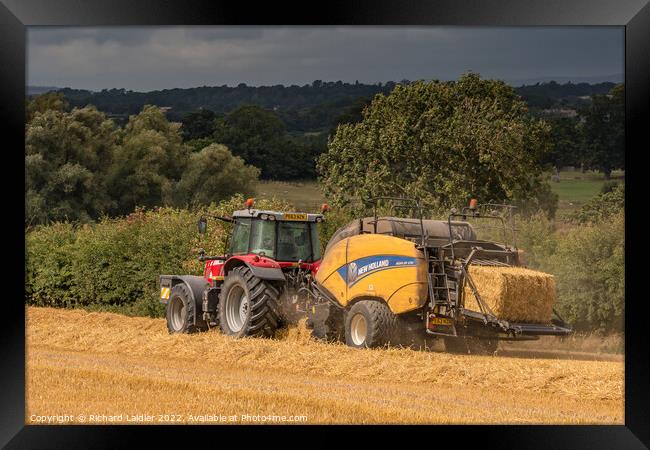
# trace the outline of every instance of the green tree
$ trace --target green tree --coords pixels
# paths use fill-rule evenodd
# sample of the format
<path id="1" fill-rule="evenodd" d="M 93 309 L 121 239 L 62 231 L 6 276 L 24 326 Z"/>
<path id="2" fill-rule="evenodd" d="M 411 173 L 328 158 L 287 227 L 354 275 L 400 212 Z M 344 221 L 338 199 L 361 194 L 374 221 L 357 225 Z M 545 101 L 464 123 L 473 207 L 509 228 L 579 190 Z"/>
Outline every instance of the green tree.
<path id="1" fill-rule="evenodd" d="M 593 224 L 605 221 L 617 214 L 624 212 L 625 204 L 625 188 L 624 184 L 618 184 L 610 190 L 599 194 L 595 196 L 579 209 L 568 217 L 573 222 L 583 224 Z"/>
<path id="2" fill-rule="evenodd" d="M 558 288 L 558 307 L 563 317 L 571 322 L 576 328 L 584 330 L 613 331 L 621 332 L 623 324 L 625 293 L 625 234 L 624 213 L 620 211 L 600 222 L 586 226 L 577 227 L 559 236 L 555 252 L 543 266 L 543 269 L 552 273 L 556 276 Z"/>
<path id="3" fill-rule="evenodd" d="M 557 174 L 563 166 L 572 165 L 577 166 L 581 165 L 583 155 L 581 154 L 582 142 L 577 120 L 569 117 L 559 117 L 555 118 L 545 119 L 551 128 L 550 142 L 551 140 L 550 150 L 544 157 L 543 162 L 551 165 L 555 170 Z"/>
<path id="4" fill-rule="evenodd" d="M 105 171 L 111 163 L 116 143 L 116 128 L 113 122 L 92 106 L 76 109 L 68 113 L 53 109 L 37 112 L 26 128 L 25 168 L 26 172 L 26 215 L 25 219 L 27 223 L 41 223 L 56 220 L 75 220 L 88 221 L 110 210 L 113 205 L 107 194 L 104 178 Z"/>
<path id="5" fill-rule="evenodd" d="M 117 203 L 113 213 L 123 215 L 131 212 L 138 206 L 150 207 L 173 204 L 174 185 L 181 177 L 189 152 L 182 142 L 180 131 L 181 124 L 168 121 L 160 108 L 148 105 L 137 115 L 131 116 L 125 128 L 121 133 L 120 145 L 115 152 L 114 162 L 108 175 L 109 194 Z"/>
<path id="6" fill-rule="evenodd" d="M 405 195 L 417 197 L 434 205 L 445 208 L 466 204 L 469 198 L 476 197 L 480 201 L 515 202 L 533 209 L 541 207 L 553 215 L 558 200 L 542 177 L 541 160 L 548 150 L 549 125 L 528 116 L 526 105 L 509 86 L 500 81 L 482 79 L 476 74 L 465 74 L 456 82 L 418 82 L 396 86 L 390 95 L 377 95 L 363 113 L 363 119 L 361 123 L 340 125 L 328 146 L 328 151 L 319 157 L 318 168 L 326 195 L 339 205 L 345 205 L 355 198 L 383 195 Z"/>
<path id="7" fill-rule="evenodd" d="M 235 155 L 242 157 L 246 162 L 262 169 L 262 176 L 267 177 L 271 176 L 266 166 L 267 161 L 273 156 L 273 148 L 283 137 L 286 131 L 284 125 L 278 116 L 272 112 L 257 106 L 248 105 L 238 108 L 217 121 L 213 136 L 216 141 L 229 147 Z"/>
<path id="8" fill-rule="evenodd" d="M 181 129 L 184 142 L 195 139 L 209 138 L 214 133 L 217 116 L 212 110 L 207 109 L 203 109 L 198 111 L 187 114 L 182 121 L 182 127 Z"/>
<path id="9" fill-rule="evenodd" d="M 59 111 L 60 112 L 69 111 L 70 106 L 62 92 L 47 92 L 43 94 L 35 96 L 26 102 L 26 122 L 28 122 L 38 113 L 43 113 L 49 110 Z"/>
<path id="10" fill-rule="evenodd" d="M 185 142 L 186 147 L 188 147 L 191 152 L 199 152 L 204 148 L 210 145 L 215 143 L 213 137 L 206 137 L 204 138 L 191 139 Z"/>
<path id="11" fill-rule="evenodd" d="M 370 99 L 361 97 L 356 99 L 353 103 L 339 114 L 334 120 L 333 126 L 329 133 L 330 135 L 334 135 L 337 127 L 342 124 L 354 124 L 362 121 L 363 117 L 363 110 L 370 104 Z"/>
<path id="12" fill-rule="evenodd" d="M 222 118 L 217 120 L 213 137 L 216 142 L 226 145 L 234 155 L 239 156 L 247 163 L 260 168 L 262 178 L 273 179 L 309 178 L 313 173 L 313 157 L 309 146 L 302 142 L 291 138 L 287 133 L 283 122 L 275 113 L 257 106 L 248 105 L 238 108 Z"/>
<path id="13" fill-rule="evenodd" d="M 613 169 L 624 169 L 625 155 L 625 136 L 624 132 L 625 120 L 624 101 L 625 95 L 624 84 L 616 85 L 607 95 L 593 95 L 591 105 L 580 112 L 583 119 L 582 131 L 587 152 L 586 163 L 587 168 L 602 171 L 608 180 Z"/>
<path id="14" fill-rule="evenodd" d="M 252 195 L 254 185 L 259 175 L 259 169 L 252 166 L 245 165 L 243 159 L 234 156 L 225 146 L 218 144 L 213 144 L 204 148 L 199 152 L 192 154 L 179 182 L 176 187 L 175 198 L 175 204 L 179 206 L 187 206 L 206 205 L 229 198 L 237 193 L 243 193 L 247 195 Z"/>

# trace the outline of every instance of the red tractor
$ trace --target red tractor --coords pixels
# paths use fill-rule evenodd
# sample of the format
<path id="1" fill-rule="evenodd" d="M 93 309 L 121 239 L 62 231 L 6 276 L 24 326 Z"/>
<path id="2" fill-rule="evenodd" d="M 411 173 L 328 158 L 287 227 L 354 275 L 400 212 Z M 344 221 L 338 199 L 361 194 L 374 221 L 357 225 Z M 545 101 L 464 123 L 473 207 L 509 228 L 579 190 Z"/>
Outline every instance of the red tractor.
<path id="1" fill-rule="evenodd" d="M 221 256 L 206 256 L 201 249 L 199 259 L 205 262 L 204 277 L 187 275 L 160 275 L 161 302 L 167 305 L 167 326 L 170 333 L 187 333 L 205 330 L 218 325 L 225 334 L 237 337 L 250 336 L 272 336 L 278 328 L 306 313 L 313 315 L 317 313 L 315 308 L 305 312 L 304 295 L 299 295 L 318 270 L 321 257 L 318 226 L 324 219 L 323 214 L 291 213 L 253 209 L 253 199 L 247 199 L 246 209 L 235 211 L 231 217 L 213 217 L 233 224 L 228 253 Z M 199 231 L 202 235 L 208 229 L 205 217 L 199 220 Z M 327 205 L 323 205 L 322 212 L 327 211 Z"/>

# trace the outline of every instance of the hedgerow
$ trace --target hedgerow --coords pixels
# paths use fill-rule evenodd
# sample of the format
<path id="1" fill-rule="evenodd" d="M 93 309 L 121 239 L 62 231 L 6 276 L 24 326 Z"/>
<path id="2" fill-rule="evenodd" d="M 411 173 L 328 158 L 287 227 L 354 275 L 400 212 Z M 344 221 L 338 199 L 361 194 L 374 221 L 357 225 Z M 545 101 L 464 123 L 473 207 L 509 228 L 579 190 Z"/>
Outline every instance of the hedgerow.
<path id="1" fill-rule="evenodd" d="M 203 265 L 197 258 L 199 248 L 203 247 L 208 255 L 223 254 L 229 225 L 215 220 L 211 221 L 206 234 L 202 239 L 197 231 L 197 221 L 202 216 L 231 214 L 234 210 L 243 208 L 244 198 L 239 195 L 217 205 L 191 210 L 170 208 L 138 209 L 127 217 L 117 218 L 105 218 L 94 224 L 77 225 L 62 223 L 38 227 L 26 233 L 26 303 L 33 305 L 59 307 L 85 307 L 93 309 L 118 311 L 134 315 L 161 316 L 164 311 L 158 300 L 159 293 L 158 278 L 159 274 L 201 274 Z M 256 207 L 280 210 L 292 209 L 286 202 L 273 199 L 258 201 Z"/>

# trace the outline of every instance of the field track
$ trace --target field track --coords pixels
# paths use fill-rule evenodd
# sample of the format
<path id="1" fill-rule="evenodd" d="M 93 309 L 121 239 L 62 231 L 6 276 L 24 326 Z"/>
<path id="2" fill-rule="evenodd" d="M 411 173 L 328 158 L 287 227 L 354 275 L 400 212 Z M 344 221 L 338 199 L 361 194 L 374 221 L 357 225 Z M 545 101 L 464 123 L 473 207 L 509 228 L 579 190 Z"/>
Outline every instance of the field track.
<path id="1" fill-rule="evenodd" d="M 26 329 L 27 346 L 26 423 L 46 422 L 56 415 L 75 417 L 69 423 L 232 423 L 268 423 L 281 421 L 268 416 L 307 416 L 299 423 L 485 423 L 624 424 L 623 382 L 624 370 L 623 361 L 537 358 L 515 355 L 489 357 L 396 349 L 380 350 L 356 350 L 340 345 L 311 342 L 303 329 L 290 329 L 280 340 L 256 339 L 233 340 L 215 331 L 193 335 L 168 335 L 163 319 L 136 318 L 107 313 L 28 307 Z"/>

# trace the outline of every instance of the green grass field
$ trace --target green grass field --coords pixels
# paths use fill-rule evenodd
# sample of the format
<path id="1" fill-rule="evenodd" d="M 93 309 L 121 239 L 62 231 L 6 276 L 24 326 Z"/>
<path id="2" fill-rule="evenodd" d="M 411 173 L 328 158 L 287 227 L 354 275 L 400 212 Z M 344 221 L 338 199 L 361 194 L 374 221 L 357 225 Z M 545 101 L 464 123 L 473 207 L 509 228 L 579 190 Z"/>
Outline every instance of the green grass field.
<path id="1" fill-rule="evenodd" d="M 551 188 L 559 197 L 557 217 L 561 219 L 569 213 L 579 208 L 600 192 L 603 185 L 606 181 L 602 173 L 591 171 L 583 172 L 577 171 L 560 171 L 560 182 L 550 182 Z M 295 206 L 297 210 L 310 212 L 319 210 L 321 204 L 326 201 L 317 182 L 312 180 L 291 182 L 271 181 L 261 181 L 257 188 L 257 196 L 261 198 L 269 198 L 274 197 L 287 200 Z M 624 171 L 615 171 L 612 175 L 612 180 L 620 182 L 624 181 Z"/>
<path id="2" fill-rule="evenodd" d="M 578 170 L 574 171 L 566 171 L 560 172 L 560 182 L 550 182 L 552 191 L 559 195 L 559 200 L 557 216 L 560 219 L 569 213 L 578 209 L 595 196 L 599 194 L 606 180 L 603 174 L 598 172 L 590 171 L 582 173 Z M 624 181 L 624 171 L 614 171 L 610 179 L 620 182 Z"/>
<path id="3" fill-rule="evenodd" d="M 287 182 L 279 181 L 262 181 L 257 184 L 257 196 L 261 198 L 270 198 L 274 197 L 288 201 L 295 206 L 297 210 L 307 212 L 318 212 L 322 203 L 326 202 L 325 198 L 321 191 L 317 181 L 310 180 L 304 181 Z"/>

